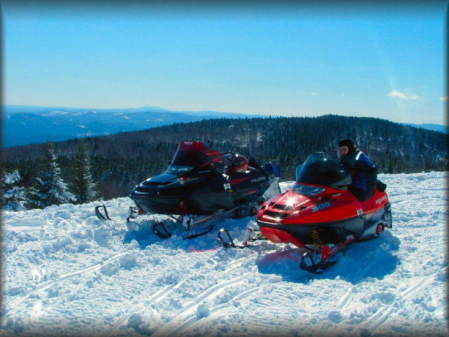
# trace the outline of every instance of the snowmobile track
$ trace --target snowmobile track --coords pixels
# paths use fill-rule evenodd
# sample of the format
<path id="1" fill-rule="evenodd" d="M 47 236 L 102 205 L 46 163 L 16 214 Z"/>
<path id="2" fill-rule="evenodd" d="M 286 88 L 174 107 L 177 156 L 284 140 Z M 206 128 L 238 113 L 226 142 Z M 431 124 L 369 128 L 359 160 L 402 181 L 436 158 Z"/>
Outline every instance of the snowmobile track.
<path id="1" fill-rule="evenodd" d="M 158 313 L 151 309 L 147 307 L 148 303 L 155 304 L 159 303 L 163 299 L 168 296 L 174 291 L 183 285 L 189 279 L 185 279 L 175 285 L 170 285 L 163 288 L 157 291 L 157 292 L 147 299 L 134 309 L 132 313 L 127 312 L 119 318 L 112 325 L 115 331 L 117 331 L 121 328 L 127 325 L 126 324 L 133 315 L 138 314 L 147 310 L 151 310 L 155 314 L 158 316 Z"/>
<path id="2" fill-rule="evenodd" d="M 171 319 L 169 323 L 156 330 L 152 336 L 156 337 L 159 336 L 169 336 L 173 334 L 178 335 L 179 330 L 184 328 L 190 325 L 197 320 L 196 315 L 196 308 L 198 304 L 211 299 L 220 293 L 225 289 L 234 285 L 245 281 L 247 277 L 243 276 L 221 282 L 207 289 L 198 295 L 191 301 L 185 306 L 183 310 Z"/>
<path id="3" fill-rule="evenodd" d="M 151 308 L 148 308 L 148 303 L 151 303 L 152 305 L 160 303 L 164 299 L 182 286 L 187 282 L 191 281 L 191 279 L 187 277 L 182 280 L 176 284 L 167 286 L 157 291 L 150 297 L 136 307 L 134 309 L 131 313 L 127 312 L 119 317 L 120 318 L 115 319 L 115 323 L 112 321 L 112 331 L 118 331 L 127 326 L 129 319 L 134 315 L 143 313 L 146 311 L 150 310 L 152 315 L 157 317 L 152 317 L 152 321 L 159 319 L 160 322 L 160 317 L 159 313 Z M 234 261 L 228 265 L 233 266 L 227 270 L 227 272 L 231 271 L 235 269 L 241 265 L 238 261 Z M 213 261 L 215 265 L 219 264 L 215 261 Z M 138 296 L 140 297 L 140 293 Z"/>
<path id="4" fill-rule="evenodd" d="M 235 300 L 240 300 L 244 298 L 248 295 L 254 293 L 255 290 L 260 288 L 255 286 L 237 294 L 229 299 L 227 301 L 209 309 L 209 315 L 199 320 L 195 320 L 194 322 L 186 321 L 176 332 L 180 335 L 184 334 L 187 329 L 191 329 L 198 325 L 203 324 L 207 321 L 212 319 L 218 317 L 220 312 L 231 302 Z M 180 331 L 181 328 L 186 328 L 184 329 Z"/>
<path id="5" fill-rule="evenodd" d="M 434 274 L 429 276 L 425 277 L 419 282 L 414 283 L 414 285 L 408 288 L 401 293 L 400 296 L 396 296 L 394 301 L 390 304 L 386 306 L 388 308 L 379 308 L 378 311 L 365 322 L 364 325 L 367 324 L 370 331 L 372 332 L 380 328 L 388 319 L 392 311 L 402 308 L 402 304 L 398 302 L 411 297 L 423 288 L 429 285 L 433 282 Z"/>
<path id="6" fill-rule="evenodd" d="M 9 311 L 5 313 L 5 318 L 13 314 L 19 308 L 21 303 L 30 298 L 30 296 L 40 291 L 44 290 L 53 286 L 62 281 L 77 275 L 86 273 L 98 270 L 102 267 L 116 260 L 122 256 L 129 253 L 126 252 L 116 254 L 102 262 L 100 262 L 74 272 L 67 273 L 60 275 L 57 279 L 53 280 L 45 281 L 37 284 L 34 288 L 29 291 L 24 295 L 15 301 L 11 303 Z"/>
<path id="7" fill-rule="evenodd" d="M 351 286 L 347 291 L 345 295 L 343 296 L 338 305 L 338 306 L 340 309 L 344 309 L 350 301 L 350 300 L 353 296 L 353 294 L 354 286 Z"/>

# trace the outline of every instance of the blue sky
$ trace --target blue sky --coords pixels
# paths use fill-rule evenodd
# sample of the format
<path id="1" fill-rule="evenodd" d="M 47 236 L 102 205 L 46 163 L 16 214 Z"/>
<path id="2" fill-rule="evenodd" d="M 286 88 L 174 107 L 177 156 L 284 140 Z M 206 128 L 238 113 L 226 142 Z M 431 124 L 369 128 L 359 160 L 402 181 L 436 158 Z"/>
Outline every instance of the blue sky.
<path id="1" fill-rule="evenodd" d="M 445 25 L 447 5 L 443 2 L 433 2 L 431 6 L 410 8 L 387 6 L 383 8 L 356 7 L 349 3 L 338 8 L 294 6 L 261 6 L 257 8 L 205 8 L 172 4 L 164 9 L 157 5 L 146 6 L 136 3 L 109 8 L 101 3 L 90 7 L 73 4 L 62 6 L 15 5 L 13 1 L 4 1 L 2 6 L 4 21 L 4 104 L 102 108 L 115 108 L 155 106 L 176 110 L 208 110 L 292 116 L 316 116 L 326 114 L 378 117 L 400 122 L 445 124 Z"/>

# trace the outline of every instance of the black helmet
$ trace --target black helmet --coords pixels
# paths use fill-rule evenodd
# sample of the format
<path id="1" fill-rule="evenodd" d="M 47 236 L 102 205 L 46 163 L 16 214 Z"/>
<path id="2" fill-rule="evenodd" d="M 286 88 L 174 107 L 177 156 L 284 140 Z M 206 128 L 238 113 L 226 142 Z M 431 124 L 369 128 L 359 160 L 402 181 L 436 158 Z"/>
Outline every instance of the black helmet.
<path id="1" fill-rule="evenodd" d="M 338 145 L 340 146 L 338 147 L 347 146 L 349 150 L 349 152 L 353 152 L 355 150 L 355 146 L 352 140 L 350 139 L 344 139 L 340 141 L 339 141 Z"/>

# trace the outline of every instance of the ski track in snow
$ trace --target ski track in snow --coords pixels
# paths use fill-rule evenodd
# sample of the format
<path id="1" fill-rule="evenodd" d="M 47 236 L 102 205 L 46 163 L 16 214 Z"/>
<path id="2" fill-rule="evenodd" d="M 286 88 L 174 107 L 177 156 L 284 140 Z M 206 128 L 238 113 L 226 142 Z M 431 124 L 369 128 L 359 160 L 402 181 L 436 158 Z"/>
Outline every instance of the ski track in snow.
<path id="1" fill-rule="evenodd" d="M 427 336 L 447 336 L 446 284 L 448 264 L 446 254 L 447 189 L 445 172 L 379 175 L 386 184 L 393 210 L 393 228 L 387 230 L 380 238 L 355 244 L 340 254 L 338 263 L 322 275 L 311 275 L 298 268 L 299 249 L 288 245 L 278 245 L 265 241 L 248 249 L 222 249 L 215 239 L 219 227 L 225 227 L 238 239 L 242 239 L 247 225 L 255 220 L 251 217 L 223 221 L 211 234 L 185 241 L 178 234 L 164 241 L 154 236 L 147 223 L 142 222 L 138 233 L 128 233 L 125 222 L 131 199 L 123 198 L 105 201 L 113 221 L 102 222 L 95 217 L 93 210 L 100 202 L 81 205 L 52 206 L 45 209 L 3 213 L 3 257 L 4 265 L 3 302 L 0 336 L 85 336 L 193 336 L 254 335 L 299 336 L 316 333 L 343 336 L 408 336 L 423 332 Z M 288 188 L 292 183 L 281 183 L 282 190 Z"/>

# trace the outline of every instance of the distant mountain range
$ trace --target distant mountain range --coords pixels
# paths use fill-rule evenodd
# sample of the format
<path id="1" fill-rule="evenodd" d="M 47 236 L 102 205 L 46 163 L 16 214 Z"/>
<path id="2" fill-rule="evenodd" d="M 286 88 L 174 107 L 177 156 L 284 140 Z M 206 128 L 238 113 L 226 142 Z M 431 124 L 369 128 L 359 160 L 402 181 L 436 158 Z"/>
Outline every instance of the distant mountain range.
<path id="1" fill-rule="evenodd" d="M 425 123 L 427 124 L 415 124 L 407 123 L 409 124 L 405 124 L 413 127 L 425 129 L 435 131 L 442 132 L 448 134 L 448 126 L 444 125 L 436 124 Z"/>
<path id="2" fill-rule="evenodd" d="M 173 111 L 157 107 L 149 106 L 137 108 L 119 109 L 98 109 L 55 107 L 16 105 L 4 105 L 3 126 L 4 132 L 3 147 L 10 147 L 50 141 L 60 141 L 91 136 L 107 135 L 121 132 L 142 130 L 182 122 L 193 122 L 205 119 L 224 118 L 236 118 L 255 117 L 255 115 L 248 115 L 228 112 L 202 111 Z"/>
<path id="3" fill-rule="evenodd" d="M 228 118 L 247 118 L 262 117 L 262 115 L 246 114 L 227 112 L 205 111 L 174 111 L 155 106 L 148 106 L 136 108 L 112 109 L 98 109 L 16 105 L 3 105 L 4 112 L 3 121 L 3 147 L 11 147 L 36 143 L 44 143 L 48 141 L 62 141 L 71 139 L 107 135 L 123 132 L 136 131 L 183 122 L 194 122 L 207 119 Z M 408 123 L 404 125 L 425 129 L 448 133 L 447 126 L 435 124 L 412 124 Z"/>

